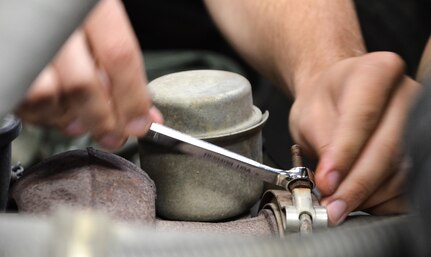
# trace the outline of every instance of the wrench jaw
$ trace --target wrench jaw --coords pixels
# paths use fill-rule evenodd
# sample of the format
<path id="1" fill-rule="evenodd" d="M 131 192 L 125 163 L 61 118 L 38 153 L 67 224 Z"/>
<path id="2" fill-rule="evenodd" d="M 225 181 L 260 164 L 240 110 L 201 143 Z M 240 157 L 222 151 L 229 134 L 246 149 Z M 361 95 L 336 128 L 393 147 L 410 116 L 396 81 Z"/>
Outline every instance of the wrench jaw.
<path id="1" fill-rule="evenodd" d="M 306 187 L 312 189 L 313 189 L 315 185 L 314 180 L 314 173 L 309 169 L 305 167 L 295 167 L 291 169 L 280 172 L 280 173 L 277 177 L 275 182 L 273 183 L 284 188 L 287 190 L 292 192 L 293 189 L 297 187 Z"/>

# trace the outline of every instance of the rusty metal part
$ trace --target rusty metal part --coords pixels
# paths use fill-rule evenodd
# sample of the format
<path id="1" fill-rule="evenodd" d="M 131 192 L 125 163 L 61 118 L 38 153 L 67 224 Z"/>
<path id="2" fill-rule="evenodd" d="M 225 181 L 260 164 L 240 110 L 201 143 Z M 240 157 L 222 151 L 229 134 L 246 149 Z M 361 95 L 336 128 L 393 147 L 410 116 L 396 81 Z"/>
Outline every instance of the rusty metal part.
<path id="1" fill-rule="evenodd" d="M 75 150 L 56 155 L 25 171 L 23 176 L 12 187 L 11 196 L 15 201 L 20 212 L 39 213 L 47 213 L 60 205 L 75 206 L 80 208 L 102 210 L 118 220 L 135 221 L 146 223 L 153 223 L 155 218 L 155 187 L 154 183 L 147 174 L 130 162 L 116 155 L 89 148 L 85 150 Z"/>
<path id="2" fill-rule="evenodd" d="M 304 234 L 308 234 L 312 232 L 313 221 L 309 210 L 313 208 L 312 204 L 311 195 L 311 186 L 306 184 L 302 180 L 292 185 L 291 191 L 293 195 L 293 204 L 295 205 L 296 209 L 299 213 L 299 232 Z M 291 147 L 292 157 L 292 163 L 294 167 L 299 167 L 303 166 L 303 163 L 301 155 L 301 151 L 300 146 L 296 144 Z M 286 218 L 288 221 L 289 217 L 286 210 Z M 304 204 L 306 206 L 300 206 Z"/>
<path id="3" fill-rule="evenodd" d="M 299 145 L 296 144 L 291 147 L 292 155 L 292 161 L 293 167 L 302 167 L 303 165 L 302 157 L 301 154 L 301 150 Z"/>
<path id="4" fill-rule="evenodd" d="M 257 161 L 262 162 L 262 148 L 261 129 L 269 114 L 264 114 L 252 104 L 251 84 L 240 75 L 229 72 L 212 70 L 197 70 L 170 74 L 152 81 L 149 86 L 154 105 L 158 107 L 164 115 L 165 125 L 197 138 L 202 139 Z M 174 220 L 203 221 L 216 221 L 230 219 L 243 215 L 259 200 L 263 191 L 263 181 L 233 172 L 223 166 L 204 160 L 182 155 L 144 140 L 139 140 L 139 146 L 141 166 L 156 183 L 158 193 L 156 203 L 157 214 L 164 218 Z"/>

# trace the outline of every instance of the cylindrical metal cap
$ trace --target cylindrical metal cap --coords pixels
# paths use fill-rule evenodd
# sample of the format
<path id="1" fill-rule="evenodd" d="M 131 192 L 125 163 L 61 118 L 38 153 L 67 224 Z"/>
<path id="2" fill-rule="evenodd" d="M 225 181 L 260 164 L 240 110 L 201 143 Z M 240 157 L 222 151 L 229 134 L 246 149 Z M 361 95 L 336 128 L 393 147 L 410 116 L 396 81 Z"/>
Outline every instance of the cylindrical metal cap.
<path id="1" fill-rule="evenodd" d="M 192 71 L 179 72 L 161 77 L 153 81 L 148 85 L 154 102 L 164 115 L 167 126 L 171 127 L 188 134 L 201 138 L 209 138 L 232 134 L 243 130 L 259 123 L 262 119 L 262 114 L 260 110 L 253 106 L 251 94 L 251 86 L 247 79 L 237 74 L 231 72 L 214 70 L 196 70 Z"/>

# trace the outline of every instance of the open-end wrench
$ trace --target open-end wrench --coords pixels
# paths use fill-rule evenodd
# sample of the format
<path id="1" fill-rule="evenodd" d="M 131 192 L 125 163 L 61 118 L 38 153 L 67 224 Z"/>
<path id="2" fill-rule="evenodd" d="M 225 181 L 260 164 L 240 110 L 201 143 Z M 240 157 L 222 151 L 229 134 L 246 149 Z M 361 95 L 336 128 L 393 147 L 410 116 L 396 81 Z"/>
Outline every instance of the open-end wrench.
<path id="1" fill-rule="evenodd" d="M 309 183 L 310 188 L 314 188 L 314 176 L 311 170 L 305 167 L 294 167 L 288 170 L 277 169 L 260 163 L 225 149 L 204 141 L 195 138 L 160 124 L 153 123 L 148 133 L 143 139 L 189 155 L 210 160 L 233 169 L 239 172 L 259 179 L 263 181 L 283 187 L 288 190 L 292 182 L 297 181 L 301 181 L 304 183 Z"/>

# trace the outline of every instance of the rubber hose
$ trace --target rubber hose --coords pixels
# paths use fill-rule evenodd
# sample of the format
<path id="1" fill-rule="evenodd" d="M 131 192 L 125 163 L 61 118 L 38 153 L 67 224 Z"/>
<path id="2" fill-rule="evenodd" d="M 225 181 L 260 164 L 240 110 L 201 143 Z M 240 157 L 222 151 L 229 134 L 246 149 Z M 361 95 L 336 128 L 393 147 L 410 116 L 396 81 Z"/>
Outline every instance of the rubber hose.
<path id="1" fill-rule="evenodd" d="M 92 257 L 119 256 L 123 257 L 142 256 L 167 256 L 178 257 L 201 256 L 205 257 L 220 256 L 243 256 L 256 257 L 267 256 L 276 257 L 281 256 L 354 256 L 408 256 L 407 248 L 411 242 L 406 237 L 406 227 L 410 221 L 411 217 L 403 217 L 391 218 L 362 225 L 340 227 L 326 230 L 307 236 L 302 236 L 298 234 L 290 235 L 283 239 L 273 237 L 237 236 L 207 233 L 165 232 L 157 231 L 153 228 L 149 228 L 113 223 L 97 215 L 89 219 L 72 212 L 66 212 L 51 219 L 38 219 L 27 217 L 23 215 L 0 215 L 0 248 L 4 256 L 16 257 L 27 256 L 76 256 L 69 254 L 77 249 L 85 250 Z"/>

